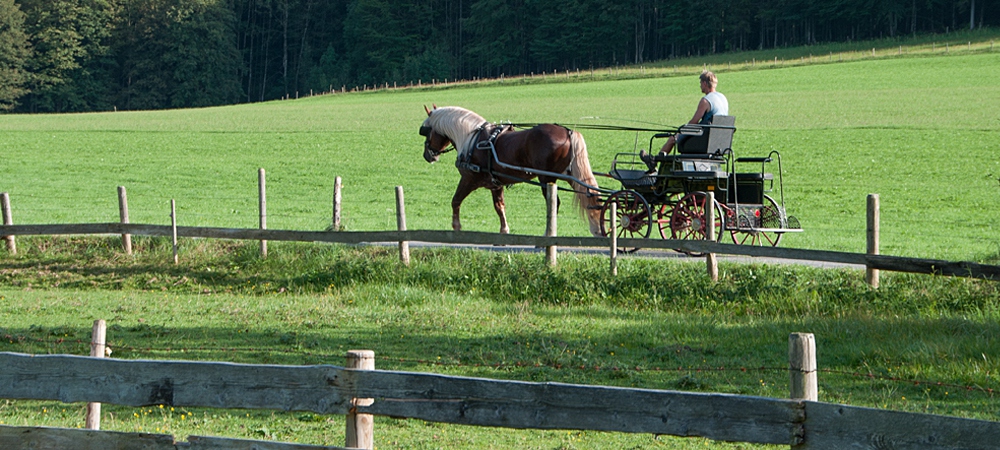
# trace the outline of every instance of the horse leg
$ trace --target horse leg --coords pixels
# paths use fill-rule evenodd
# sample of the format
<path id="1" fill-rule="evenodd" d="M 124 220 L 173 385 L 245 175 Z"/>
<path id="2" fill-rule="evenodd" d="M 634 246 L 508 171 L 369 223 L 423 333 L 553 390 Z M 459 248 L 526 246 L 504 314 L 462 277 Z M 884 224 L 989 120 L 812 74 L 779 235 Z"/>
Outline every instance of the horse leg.
<path id="1" fill-rule="evenodd" d="M 475 188 L 473 184 L 464 175 L 460 181 L 452 200 L 452 206 L 453 212 L 452 225 L 454 231 L 461 231 L 461 225 L 459 216 L 461 204 L 464 200 Z"/>
<path id="2" fill-rule="evenodd" d="M 493 199 L 494 207 L 500 221 L 500 234 L 509 234 L 509 228 L 505 214 L 505 208 L 503 186 L 500 186 L 491 190 Z"/>

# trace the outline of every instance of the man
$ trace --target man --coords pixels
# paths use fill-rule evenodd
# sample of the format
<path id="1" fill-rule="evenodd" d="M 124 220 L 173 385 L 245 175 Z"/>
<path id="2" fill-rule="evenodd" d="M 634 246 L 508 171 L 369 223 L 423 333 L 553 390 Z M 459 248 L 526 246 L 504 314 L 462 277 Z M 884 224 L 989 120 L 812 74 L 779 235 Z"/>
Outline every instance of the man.
<path id="1" fill-rule="evenodd" d="M 721 93 L 716 91 L 718 81 L 716 75 L 710 71 L 703 71 L 700 76 L 701 90 L 704 95 L 699 102 L 695 113 L 688 124 L 710 125 L 715 115 L 728 115 L 728 99 Z M 675 135 L 670 137 L 661 149 L 660 153 L 666 154 L 671 152 L 675 145 L 679 145 L 689 136 L 683 135 Z M 653 157 L 644 151 L 640 151 L 640 159 L 647 164 L 650 170 L 655 170 L 656 163 Z"/>

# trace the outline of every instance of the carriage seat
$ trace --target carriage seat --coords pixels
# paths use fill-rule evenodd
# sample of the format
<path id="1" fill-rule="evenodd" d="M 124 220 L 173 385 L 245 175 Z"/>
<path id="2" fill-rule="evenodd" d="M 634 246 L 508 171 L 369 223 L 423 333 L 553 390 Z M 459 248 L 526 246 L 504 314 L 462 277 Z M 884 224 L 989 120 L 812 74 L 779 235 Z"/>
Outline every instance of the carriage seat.
<path id="1" fill-rule="evenodd" d="M 679 144 L 677 148 L 678 153 L 687 155 L 720 153 L 731 148 L 735 127 L 735 116 L 721 115 L 716 115 L 710 125 L 687 124 L 680 128 L 679 134 L 689 136 Z"/>
<path id="2" fill-rule="evenodd" d="M 620 169 L 614 168 L 610 174 L 613 178 L 619 180 L 623 187 L 627 189 L 647 188 L 653 186 L 656 181 L 656 177 L 647 171 L 643 170 Z"/>

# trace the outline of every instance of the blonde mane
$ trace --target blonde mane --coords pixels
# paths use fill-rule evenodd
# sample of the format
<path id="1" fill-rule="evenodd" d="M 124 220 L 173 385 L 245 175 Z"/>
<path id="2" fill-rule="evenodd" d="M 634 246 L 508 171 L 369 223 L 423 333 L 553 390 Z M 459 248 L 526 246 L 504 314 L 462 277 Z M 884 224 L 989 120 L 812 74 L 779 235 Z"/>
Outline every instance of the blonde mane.
<path id="1" fill-rule="evenodd" d="M 464 156 L 470 151 L 478 129 L 486 122 L 484 118 L 473 112 L 460 107 L 449 106 L 434 109 L 424 122 L 423 126 L 429 126 L 437 133 L 447 136 L 455 146 L 460 156 Z"/>

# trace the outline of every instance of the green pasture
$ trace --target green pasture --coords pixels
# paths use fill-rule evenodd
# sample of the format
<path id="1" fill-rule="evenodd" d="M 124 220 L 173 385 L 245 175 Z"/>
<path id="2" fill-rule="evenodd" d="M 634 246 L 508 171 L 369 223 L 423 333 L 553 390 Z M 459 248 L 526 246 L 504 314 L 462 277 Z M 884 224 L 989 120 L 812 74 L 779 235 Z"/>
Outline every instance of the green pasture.
<path id="1" fill-rule="evenodd" d="M 378 368 L 487 377 L 787 397 L 787 337 L 792 331 L 817 334 L 821 401 L 998 421 L 1000 291 L 996 282 L 883 272 L 880 289 L 868 288 L 860 271 L 722 262 L 719 284 L 708 281 L 702 259 L 668 261 L 623 256 L 617 277 L 609 276 L 606 257 L 560 253 L 558 268 L 546 268 L 541 254 L 414 248 L 410 268 L 400 266 L 394 248 L 272 242 L 267 259 L 259 258 L 257 243 L 182 239 L 180 265 L 175 265 L 168 240 L 135 237 L 136 255 L 124 256 L 117 237 L 18 237 L 18 255 L 0 252 L 0 352 L 87 354 L 91 321 L 106 318 L 113 357 L 127 359 L 184 359 L 276 364 L 342 364 L 346 349 L 376 350 Z M 324 230 L 330 225 L 334 177 L 344 178 L 344 224 L 351 231 L 396 229 L 394 186 L 405 187 L 408 229 L 449 229 L 450 200 L 458 179 L 452 152 L 435 165 L 424 163 L 419 129 L 425 105 L 460 105 L 494 121 L 676 126 L 687 121 L 698 98 L 697 64 L 680 70 L 598 81 L 513 79 L 485 84 L 328 95 L 285 101 L 191 110 L 55 115 L 0 115 L 0 192 L 10 192 L 15 224 L 117 222 L 117 185 L 127 187 L 132 223 L 169 224 L 169 199 L 176 199 L 180 226 L 257 227 L 257 168 L 267 170 L 268 226 L 273 229 Z M 745 67 L 712 60 L 738 123 L 733 149 L 741 156 L 781 151 L 787 209 L 801 220 L 806 232 L 787 236 L 782 246 L 862 252 L 865 244 L 865 197 L 872 192 L 882 196 L 882 254 L 1000 263 L 997 203 L 1000 198 L 1000 77 L 1000 52 L 979 41 L 969 51 L 906 53 L 839 61 L 806 61 L 801 48 L 799 64 Z M 343 445 L 343 417 L 292 412 L 105 406 L 104 430 L 210 435 Z M 582 448 L 742 449 L 763 447 L 678 438 L 591 432 L 486 429 L 376 418 L 377 448 Z M 78 427 L 83 425 L 83 404 L 1 400 L 0 424 Z M 525 185 L 508 190 L 507 208 L 513 234 L 543 234 L 544 204 L 538 187 Z M 650 134 L 584 130 L 594 170 L 607 171 L 616 153 L 646 148 Z M 486 191 L 478 191 L 462 205 L 465 230 L 494 231 L 499 227 Z M 558 231 L 566 236 L 588 234 L 565 192 Z M 619 188 L 612 179 L 600 178 L 602 187 Z"/>
<path id="2" fill-rule="evenodd" d="M 699 96 L 695 76 L 535 84 L 514 80 L 502 86 L 438 88 L 339 94 L 276 102 L 190 110 L 57 115 L 0 115 L 1 191 L 11 193 L 15 223 L 109 222 L 118 220 L 116 186 L 127 187 L 132 222 L 169 224 L 169 199 L 176 199 L 180 226 L 253 227 L 257 225 L 257 168 L 267 170 L 269 228 L 321 230 L 330 225 L 334 177 L 344 178 L 344 217 L 347 230 L 385 230 L 395 228 L 394 185 L 405 187 L 409 229 L 450 229 L 450 200 L 459 176 L 451 153 L 432 166 L 421 159 L 422 141 L 417 132 L 425 105 L 461 105 L 493 121 L 676 126 L 687 121 Z M 804 233 L 787 236 L 783 246 L 846 251 L 864 251 L 865 197 L 870 193 L 881 194 L 883 254 L 958 260 L 995 260 L 1000 248 L 996 209 L 1000 191 L 1000 113 L 995 104 L 1000 95 L 1000 51 L 987 50 L 926 57 L 892 57 L 846 62 L 729 71 L 720 66 L 720 90 L 729 96 L 738 127 L 733 146 L 738 155 L 762 155 L 778 149 L 782 155 L 786 207 L 803 222 Z M 543 234 L 543 201 L 538 187 L 523 184 L 508 191 L 507 208 L 513 234 Z M 584 130 L 593 169 L 607 172 L 616 153 L 647 147 L 650 134 Z M 463 205 L 463 224 L 467 230 L 497 231 L 498 224 L 486 191 L 477 191 Z M 560 234 L 586 235 L 586 226 L 572 207 L 560 211 Z M 603 188 L 621 188 L 613 179 L 600 178 Z"/>
<path id="3" fill-rule="evenodd" d="M 821 401 L 996 421 L 1000 341 L 1000 292 L 996 282 L 886 273 L 880 290 L 869 289 L 857 271 L 722 263 L 720 283 L 708 282 L 701 262 L 667 262 L 636 258 L 621 261 L 619 277 L 610 277 L 604 257 L 564 254 L 557 269 L 548 269 L 541 255 L 447 249 L 413 249 L 411 268 L 401 268 L 392 248 L 272 243 L 268 259 L 259 258 L 256 243 L 186 241 L 180 265 L 174 267 L 168 240 L 136 238 L 136 256 L 124 257 L 115 238 L 24 238 L 16 258 L 0 251 L 0 352 L 88 354 L 92 320 L 108 320 L 107 340 L 115 358 L 223 361 L 265 364 L 342 364 L 347 349 L 375 349 L 377 368 L 492 378 L 726 393 L 783 398 L 788 396 L 787 345 L 789 332 L 815 332 L 819 367 L 819 393 Z M 294 412 L 154 407 L 135 408 L 104 405 L 103 429 L 172 434 L 182 439 L 191 434 L 343 445 L 343 417 Z M 378 417 L 374 423 L 377 448 L 532 448 L 741 449 L 765 447 L 661 436 L 569 431 L 524 431 L 445 425 Z M 1 401 L 0 424 L 81 427 L 84 405 L 41 401 Z"/>

